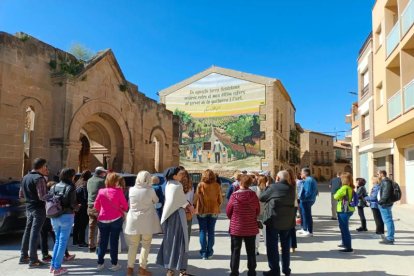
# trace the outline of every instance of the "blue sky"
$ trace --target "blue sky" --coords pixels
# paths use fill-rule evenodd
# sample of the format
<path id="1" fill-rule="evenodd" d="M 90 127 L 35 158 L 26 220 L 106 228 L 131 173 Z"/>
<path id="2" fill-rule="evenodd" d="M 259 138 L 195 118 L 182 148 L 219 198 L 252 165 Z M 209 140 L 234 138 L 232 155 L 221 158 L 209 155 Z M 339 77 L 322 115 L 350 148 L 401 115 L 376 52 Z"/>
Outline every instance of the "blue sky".
<path id="1" fill-rule="evenodd" d="M 158 100 L 157 92 L 189 77 L 213 65 L 280 79 L 289 92 L 297 109 L 296 119 L 304 128 L 325 132 L 349 130 L 349 125 L 344 123 L 344 116 L 349 112 L 351 103 L 358 99 L 347 92 L 357 90 L 356 59 L 360 48 L 371 30 L 371 12 L 375 0 L 330 1 L 324 0 L 313 1 L 305 0 L 290 1 L 278 0 L 269 1 L 223 0 L 168 0 L 152 1 L 127 0 L 121 1 L 65 0 L 0 0 L 0 30 L 12 33 L 22 31 L 63 50 L 68 50 L 73 43 L 80 43 L 95 51 L 108 48 L 113 50 L 127 79 L 139 86 L 140 90 L 150 97 Z"/>

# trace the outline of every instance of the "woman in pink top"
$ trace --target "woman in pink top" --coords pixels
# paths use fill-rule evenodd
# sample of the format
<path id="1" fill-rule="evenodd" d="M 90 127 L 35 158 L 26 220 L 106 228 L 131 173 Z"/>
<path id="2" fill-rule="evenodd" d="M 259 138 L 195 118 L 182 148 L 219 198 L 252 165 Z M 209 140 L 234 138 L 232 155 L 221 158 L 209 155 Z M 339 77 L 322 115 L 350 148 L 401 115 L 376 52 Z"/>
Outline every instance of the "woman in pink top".
<path id="1" fill-rule="evenodd" d="M 106 178 L 105 183 L 106 188 L 100 189 L 94 204 L 94 208 L 99 212 L 98 221 L 98 225 L 100 233 L 100 239 L 98 251 L 98 265 L 97 270 L 100 271 L 104 269 L 104 258 L 108 245 L 109 240 L 110 242 L 110 254 L 112 266 L 109 270 L 116 271 L 122 269 L 118 261 L 118 244 L 120 233 L 122 230 L 124 212 L 128 211 L 128 205 L 122 189 L 117 186 L 122 177 L 115 173 L 109 173 Z"/>

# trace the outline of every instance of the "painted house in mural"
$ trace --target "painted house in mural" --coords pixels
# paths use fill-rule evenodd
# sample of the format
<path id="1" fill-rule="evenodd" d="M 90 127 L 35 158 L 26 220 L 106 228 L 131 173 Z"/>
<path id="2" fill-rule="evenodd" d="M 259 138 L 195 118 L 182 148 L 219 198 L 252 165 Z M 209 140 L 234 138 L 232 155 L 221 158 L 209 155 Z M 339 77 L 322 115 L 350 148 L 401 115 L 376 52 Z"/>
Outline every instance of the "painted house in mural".
<path id="1" fill-rule="evenodd" d="M 167 108 L 180 118 L 180 134 L 179 138 L 180 148 L 180 164 L 191 170 L 201 170 L 209 168 L 216 170 L 231 171 L 243 169 L 250 170 L 268 170 L 273 172 L 286 167 L 294 167 L 299 164 L 299 135 L 295 121 L 295 108 L 287 91 L 279 80 L 245 73 L 214 66 L 164 90 L 160 91 L 160 101 L 165 104 Z"/>

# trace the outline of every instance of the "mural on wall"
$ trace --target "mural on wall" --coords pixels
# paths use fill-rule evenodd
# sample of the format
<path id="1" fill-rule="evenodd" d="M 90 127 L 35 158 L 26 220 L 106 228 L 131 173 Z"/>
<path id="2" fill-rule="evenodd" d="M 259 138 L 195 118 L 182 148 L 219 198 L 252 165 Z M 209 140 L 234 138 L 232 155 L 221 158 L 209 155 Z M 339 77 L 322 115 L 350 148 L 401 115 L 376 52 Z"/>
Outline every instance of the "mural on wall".
<path id="1" fill-rule="evenodd" d="M 259 106 L 265 104 L 265 86 L 263 85 L 215 73 L 213 73 L 166 96 L 165 101 L 167 108 L 180 117 L 180 164 L 191 170 L 212 169 L 233 170 L 237 169 L 260 170 L 260 160 L 262 156 L 259 143 L 261 138 L 259 112 Z"/>

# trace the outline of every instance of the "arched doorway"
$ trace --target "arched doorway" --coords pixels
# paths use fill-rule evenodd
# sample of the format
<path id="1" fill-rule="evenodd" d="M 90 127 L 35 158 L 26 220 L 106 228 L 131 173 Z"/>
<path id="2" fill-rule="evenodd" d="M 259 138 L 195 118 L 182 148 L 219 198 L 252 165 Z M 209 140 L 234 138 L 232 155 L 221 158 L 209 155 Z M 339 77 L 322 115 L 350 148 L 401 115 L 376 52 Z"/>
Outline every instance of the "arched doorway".
<path id="1" fill-rule="evenodd" d="M 81 146 L 79 153 L 79 161 L 78 170 L 82 171 L 86 169 L 93 170 L 98 166 L 102 166 L 109 169 L 119 172 L 121 172 L 123 168 L 122 159 L 123 161 L 123 140 L 120 128 L 112 117 L 103 113 L 100 113 L 90 116 L 86 123 L 84 123 L 80 131 L 79 139 Z"/>
<path id="2" fill-rule="evenodd" d="M 35 112 L 34 107 L 30 106 L 27 106 L 25 112 L 24 132 L 23 137 L 23 146 L 24 144 L 23 156 L 22 175 L 24 175 L 29 171 L 31 170 L 32 166 L 32 144 L 34 128 L 35 116 Z"/>
<path id="3" fill-rule="evenodd" d="M 150 140 L 153 146 L 153 153 L 154 159 L 153 168 L 154 172 L 162 172 L 164 169 L 164 154 L 165 138 L 165 134 L 162 128 L 158 127 L 157 127 L 152 130 Z"/>

